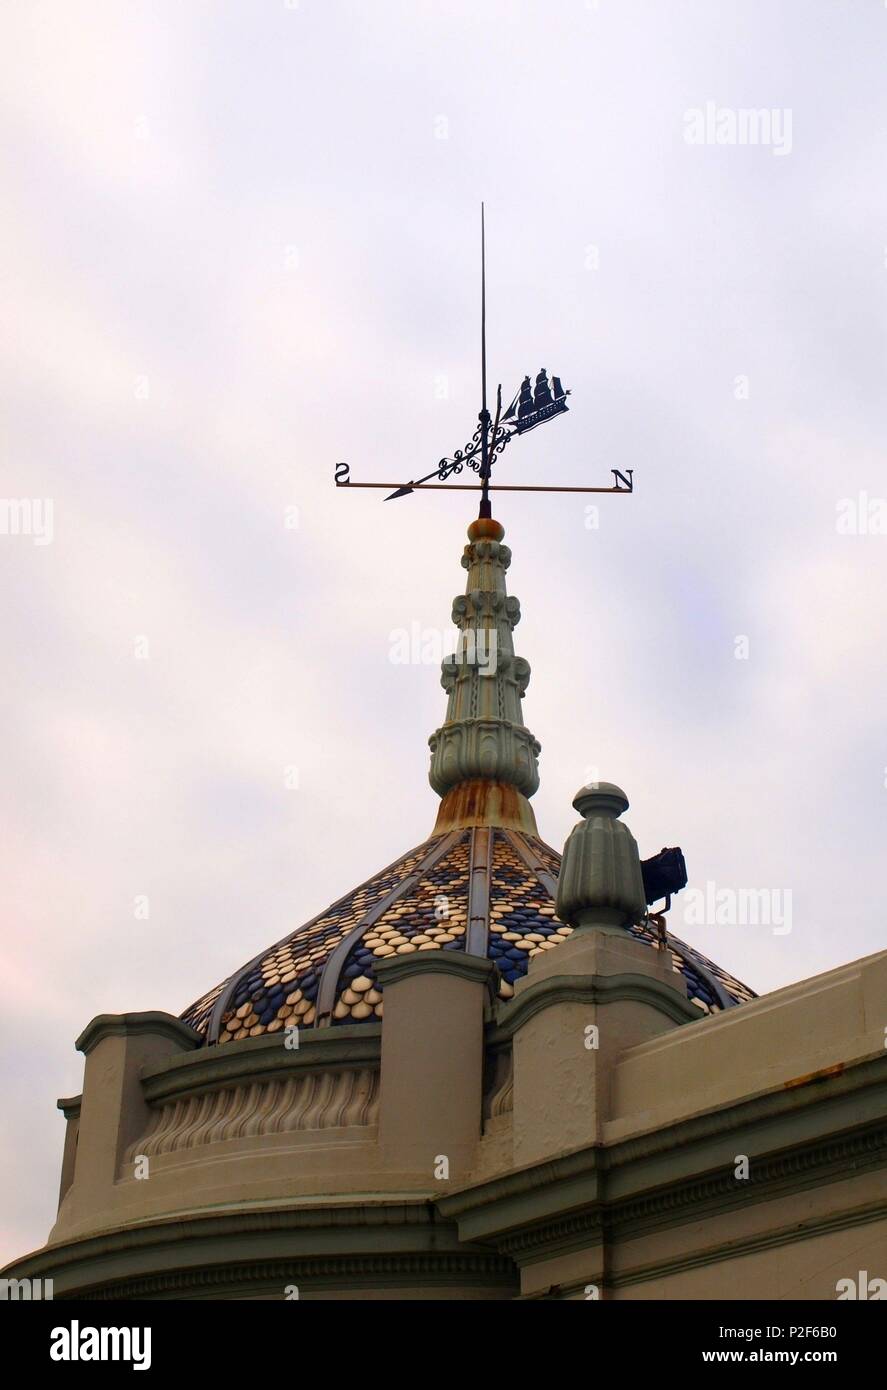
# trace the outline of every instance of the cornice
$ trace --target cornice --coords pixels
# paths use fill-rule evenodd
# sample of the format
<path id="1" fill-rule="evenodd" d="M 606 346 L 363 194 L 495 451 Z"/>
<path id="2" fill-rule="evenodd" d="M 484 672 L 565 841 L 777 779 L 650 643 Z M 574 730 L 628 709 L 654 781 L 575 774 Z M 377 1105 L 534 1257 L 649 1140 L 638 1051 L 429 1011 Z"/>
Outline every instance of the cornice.
<path id="1" fill-rule="evenodd" d="M 493 1041 L 509 1038 L 536 1014 L 555 1005 L 574 1002 L 590 1005 L 602 1005 L 624 1001 L 638 1002 L 648 1004 L 677 1024 L 700 1021 L 700 1010 L 674 989 L 653 977 L 626 972 L 612 975 L 566 975 L 549 977 L 528 985 L 517 997 L 498 1006 Z"/>
<path id="2" fill-rule="evenodd" d="M 76 1049 L 87 1055 L 102 1041 L 109 1037 L 126 1037 L 145 1035 L 166 1038 L 182 1047 L 197 1048 L 204 1042 L 202 1035 L 179 1019 L 162 1011 L 144 1011 L 116 1015 L 105 1014 L 94 1017 L 75 1041 Z"/>
<path id="3" fill-rule="evenodd" d="M 417 952 L 403 956 L 394 955 L 377 961 L 375 968 L 383 986 L 387 987 L 407 978 L 418 975 L 452 975 L 474 983 L 485 984 L 492 990 L 498 972 L 494 962 L 488 958 L 452 951 L 437 951 Z"/>
<path id="4" fill-rule="evenodd" d="M 454 1226 L 443 1222 L 428 1197 L 391 1197 L 315 1205 L 259 1207 L 210 1211 L 188 1211 L 45 1247 L 16 1261 L 2 1272 L 5 1277 L 54 1277 L 56 1297 L 138 1297 L 132 1283 L 146 1282 L 146 1296 L 179 1287 L 193 1290 L 228 1283 L 232 1270 L 242 1269 L 244 1279 L 261 1278 L 263 1269 L 275 1279 L 282 1268 L 313 1280 L 360 1279 L 383 1283 L 421 1278 L 423 1282 L 451 1282 L 467 1274 L 485 1275 L 501 1283 L 514 1282 L 514 1266 L 506 1256 L 459 1240 Z"/>
<path id="5" fill-rule="evenodd" d="M 248 1080 L 269 1079 L 285 1074 L 338 1067 L 378 1066 L 381 1048 L 381 1023 L 365 1023 L 322 1030 L 300 1029 L 298 1049 L 285 1047 L 285 1031 L 210 1047 L 174 1058 L 164 1066 L 145 1068 L 141 1074 L 145 1099 L 152 1104 L 222 1086 L 228 1086 Z"/>
<path id="6" fill-rule="evenodd" d="M 604 1294 L 608 1297 L 622 1289 L 667 1278 L 722 1261 L 752 1255 L 832 1233 L 863 1227 L 884 1217 L 884 1203 L 868 1203 L 856 1208 L 788 1224 L 753 1236 L 745 1237 L 640 1265 L 618 1274 L 608 1273 L 605 1280 Z M 523 1301 L 579 1298 L 585 1296 L 587 1277 L 550 1286 Z"/>
<path id="7" fill-rule="evenodd" d="M 487 1252 L 475 1254 L 457 1252 L 391 1256 L 377 1255 L 234 1262 L 228 1265 L 179 1271 L 118 1281 L 75 1296 L 86 1301 L 132 1300 L 156 1297 L 199 1298 L 225 1297 L 223 1292 L 243 1288 L 255 1296 L 258 1288 L 276 1289 L 282 1301 L 286 1285 L 310 1285 L 303 1290 L 315 1298 L 319 1292 L 356 1284 L 374 1289 L 421 1285 L 442 1287 L 461 1284 L 502 1289 L 503 1296 L 512 1299 L 518 1290 L 514 1264 L 506 1258 Z"/>
<path id="8" fill-rule="evenodd" d="M 696 1220 L 748 1205 L 751 1192 L 756 1200 L 768 1200 L 782 1193 L 846 1178 L 849 1166 L 857 1173 L 871 1167 L 887 1166 L 887 1122 L 877 1134 L 844 1137 L 831 1143 L 811 1144 L 804 1150 L 753 1162 L 753 1176 L 739 1183 L 728 1169 L 624 1202 L 609 1203 L 604 1199 L 591 1207 L 511 1231 L 495 1242 L 497 1248 L 521 1265 L 565 1253 L 602 1240 L 624 1239 L 689 1219 Z M 881 1201 L 866 1205 L 863 1215 L 840 1213 L 811 1221 L 809 1234 L 817 1234 L 820 1228 L 840 1228 L 887 1215 L 887 1191 Z M 746 1247 L 782 1243 L 800 1229 L 795 1223 L 781 1236 L 775 1232 L 757 1240 L 728 1244 L 731 1254 L 746 1253 Z M 723 1257 L 723 1246 L 716 1246 L 694 1261 L 684 1259 L 685 1267 Z M 631 1282 L 654 1276 L 649 1271 Z"/>
<path id="9" fill-rule="evenodd" d="M 848 1211 L 832 1213 L 800 1222 L 794 1222 L 752 1237 L 744 1237 L 728 1243 L 642 1266 L 637 1267 L 607 1281 L 612 1288 L 625 1287 L 704 1266 L 716 1260 L 737 1258 L 838 1231 L 864 1226 L 887 1215 L 887 1201 L 868 1203 Z"/>
<path id="10" fill-rule="evenodd" d="M 583 1246 L 591 1238 L 630 1235 L 703 1217 L 747 1203 L 751 1192 L 760 1200 L 846 1178 L 849 1167 L 854 1173 L 887 1166 L 887 1056 L 858 1065 L 855 1077 L 845 1073 L 798 1088 L 785 1089 L 607 1146 L 590 1146 L 438 1198 L 443 1217 L 458 1221 L 464 1237 L 493 1243 L 502 1251 L 523 1262 Z M 740 1182 L 733 1176 L 733 1163 L 713 1160 L 735 1133 L 734 1151 L 754 1154 L 750 1179 Z"/>

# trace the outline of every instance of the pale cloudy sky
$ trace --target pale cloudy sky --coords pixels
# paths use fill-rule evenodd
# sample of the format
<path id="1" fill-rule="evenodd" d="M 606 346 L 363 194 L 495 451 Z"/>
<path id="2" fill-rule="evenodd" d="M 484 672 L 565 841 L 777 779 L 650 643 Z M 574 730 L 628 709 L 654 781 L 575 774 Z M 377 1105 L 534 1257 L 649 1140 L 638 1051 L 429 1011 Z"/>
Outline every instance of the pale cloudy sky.
<path id="1" fill-rule="evenodd" d="M 427 784 L 427 738 L 445 711 L 435 666 L 391 663 L 394 629 L 447 628 L 470 509 L 463 493 L 383 503 L 378 493 L 334 491 L 333 463 L 348 459 L 355 477 L 397 479 L 426 471 L 470 436 L 478 407 L 478 202 L 487 200 L 490 376 L 509 392 L 543 364 L 573 390 L 570 414 L 510 446 L 501 479 L 606 484 L 611 467 L 635 469 L 634 496 L 602 499 L 594 530 L 582 496 L 505 496 L 496 508 L 514 552 L 510 586 L 524 606 L 516 646 L 534 667 L 524 713 L 543 746 L 536 810 L 542 836 L 559 848 L 574 819 L 570 798 L 592 769 L 625 787 L 642 855 L 680 843 L 695 887 L 792 891 L 792 929 L 685 925 L 677 902 L 674 928 L 763 992 L 882 948 L 887 746 L 884 730 L 887 536 L 838 533 L 839 503 L 884 497 L 887 316 L 887 8 L 875 0 L 645 0 L 373 0 L 119 2 L 9 0 L 2 15 L 3 225 L 2 497 L 53 499 L 53 543 L 3 534 L 2 816 L 4 829 L 2 1258 L 41 1245 L 54 1217 L 63 1128 L 54 1099 L 80 1091 L 82 1063 L 72 1041 L 95 1013 L 157 1008 L 179 1013 L 197 994 L 430 833 L 437 801 Z M 685 113 L 706 106 L 788 112 L 791 146 L 687 144 Z"/>

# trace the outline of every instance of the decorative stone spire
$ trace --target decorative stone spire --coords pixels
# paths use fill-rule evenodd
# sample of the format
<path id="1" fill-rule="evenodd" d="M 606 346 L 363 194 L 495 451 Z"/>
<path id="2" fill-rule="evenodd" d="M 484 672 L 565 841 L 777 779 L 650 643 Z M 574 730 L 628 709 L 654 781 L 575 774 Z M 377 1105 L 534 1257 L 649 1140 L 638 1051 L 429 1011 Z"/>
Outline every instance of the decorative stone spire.
<path id="1" fill-rule="evenodd" d="M 511 551 L 503 542 L 504 528 L 493 519 L 480 518 L 471 523 L 461 564 L 468 572 L 466 593 L 454 599 L 452 619 L 459 631 L 457 652 L 443 661 L 441 683 L 448 696 L 446 722 L 430 737 L 431 761 L 429 780 L 442 799 L 434 834 L 464 826 L 501 826 L 538 834 L 529 799 L 539 786 L 537 759 L 541 746 L 523 723 L 521 702 L 529 681 L 530 665 L 514 653 L 512 633 L 520 618 L 519 600 L 506 594 L 505 575 L 511 561 Z"/>
<path id="2" fill-rule="evenodd" d="M 637 843 L 627 826 L 617 819 L 630 806 L 627 797 L 619 787 L 605 781 L 581 788 L 571 803 L 584 818 L 571 832 L 565 844 L 558 883 L 556 911 L 561 920 L 577 928 L 596 926 L 624 927 L 640 919 L 647 909 Z"/>

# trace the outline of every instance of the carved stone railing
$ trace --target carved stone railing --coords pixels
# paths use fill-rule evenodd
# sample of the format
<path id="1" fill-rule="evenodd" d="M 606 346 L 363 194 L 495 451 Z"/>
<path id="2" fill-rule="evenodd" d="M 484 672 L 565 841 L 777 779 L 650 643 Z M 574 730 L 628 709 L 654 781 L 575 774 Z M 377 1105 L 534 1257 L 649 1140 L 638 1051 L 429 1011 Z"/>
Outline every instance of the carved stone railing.
<path id="1" fill-rule="evenodd" d="M 381 1034 L 381 1025 L 366 1024 L 321 1030 L 306 1030 L 291 1051 L 282 1033 L 218 1047 L 199 1047 L 142 1070 L 141 1091 L 148 1111 L 137 1140 L 127 1145 L 122 1160 L 124 1168 L 138 1156 L 155 1157 L 266 1136 L 351 1130 L 364 1131 L 369 1141 L 378 1122 Z"/>
<path id="2" fill-rule="evenodd" d="M 172 1099 L 156 1107 L 152 1126 L 127 1150 L 126 1161 L 132 1162 L 137 1154 L 150 1157 L 232 1140 L 288 1132 L 371 1126 L 377 1122 L 379 1098 L 379 1071 L 371 1067 L 299 1074 L 250 1082 Z"/>

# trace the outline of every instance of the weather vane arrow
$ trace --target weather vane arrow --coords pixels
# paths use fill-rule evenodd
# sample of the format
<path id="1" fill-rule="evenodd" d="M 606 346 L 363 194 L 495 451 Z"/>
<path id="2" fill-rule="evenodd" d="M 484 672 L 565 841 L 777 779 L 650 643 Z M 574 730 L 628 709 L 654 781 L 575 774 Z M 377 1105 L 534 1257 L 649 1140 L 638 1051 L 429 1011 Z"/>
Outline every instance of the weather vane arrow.
<path id="1" fill-rule="evenodd" d="M 532 385 L 530 375 L 526 376 L 506 411 L 502 414 L 502 386 L 498 386 L 495 418 L 491 417 L 487 403 L 485 257 L 485 223 L 483 202 L 481 212 L 481 373 L 482 403 L 477 426 L 471 439 L 451 456 L 442 458 L 434 469 L 422 478 L 404 483 L 351 481 L 349 464 L 342 462 L 335 465 L 335 483 L 337 487 L 392 489 L 385 500 L 395 500 L 418 491 L 439 489 L 481 491 L 479 517 L 492 517 L 489 491 L 601 493 L 631 493 L 633 489 L 633 469 L 611 469 L 616 483 L 607 487 L 490 484 L 492 467 L 511 440 L 568 411 L 567 396 L 572 393 L 564 389 L 558 376 L 549 376 L 545 368 L 540 369 Z M 448 479 L 461 473 L 466 466 L 478 475 L 478 483 L 447 483 Z"/>

